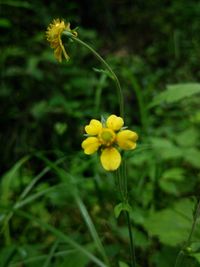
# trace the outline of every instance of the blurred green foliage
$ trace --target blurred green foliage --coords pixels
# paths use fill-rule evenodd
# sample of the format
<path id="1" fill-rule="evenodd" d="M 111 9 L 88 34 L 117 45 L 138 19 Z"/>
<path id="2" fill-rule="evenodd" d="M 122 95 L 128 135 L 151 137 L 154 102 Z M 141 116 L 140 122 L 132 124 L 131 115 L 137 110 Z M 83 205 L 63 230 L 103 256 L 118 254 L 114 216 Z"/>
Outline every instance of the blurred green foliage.
<path id="1" fill-rule="evenodd" d="M 200 43 L 200 26 L 199 22 L 200 8 L 198 1 L 163 1 L 159 0 L 143 1 L 118 0 L 100 1 L 27 1 L 1 0 L 0 4 L 1 52 L 0 56 L 1 76 L 0 103 L 1 107 L 0 158 L 1 173 L 0 186 L 0 267 L 24 266 L 31 267 L 36 265 L 45 267 L 50 266 L 68 267 L 105 266 L 107 259 L 115 266 L 125 267 L 129 264 L 128 247 L 128 235 L 124 220 L 120 215 L 117 221 L 114 215 L 114 208 L 119 201 L 112 173 L 106 173 L 101 167 L 97 156 L 88 157 L 82 153 L 80 145 L 84 131 L 83 127 L 92 118 L 100 119 L 101 115 L 118 113 L 118 104 L 113 82 L 92 55 L 85 49 L 66 40 L 66 48 L 71 58 L 70 62 L 57 63 L 45 39 L 45 30 L 52 19 L 60 17 L 70 21 L 73 27 L 79 26 L 79 36 L 99 51 L 115 70 L 122 84 L 126 106 L 125 123 L 140 135 L 138 148 L 125 154 L 127 161 L 128 184 L 130 193 L 131 217 L 135 239 L 138 266 L 147 267 L 164 267 L 173 266 L 178 252 L 184 245 L 188 238 L 200 190 L 200 115 L 199 104 L 200 100 L 199 65 Z M 185 251 L 183 267 L 200 267 L 200 234 L 198 221 L 192 240 Z"/>

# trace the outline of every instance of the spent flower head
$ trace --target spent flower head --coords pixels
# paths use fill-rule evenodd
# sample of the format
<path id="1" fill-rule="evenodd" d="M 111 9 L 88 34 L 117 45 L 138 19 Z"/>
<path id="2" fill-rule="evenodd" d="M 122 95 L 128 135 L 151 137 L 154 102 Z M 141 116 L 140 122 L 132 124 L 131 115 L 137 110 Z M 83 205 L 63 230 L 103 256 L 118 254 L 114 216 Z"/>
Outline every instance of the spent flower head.
<path id="1" fill-rule="evenodd" d="M 136 143 L 138 136 L 136 132 L 123 128 L 124 122 L 122 118 L 115 115 L 110 115 L 104 123 L 103 123 L 96 119 L 92 119 L 89 124 L 85 126 L 85 132 L 87 133 L 87 137 L 82 143 L 82 147 L 85 154 L 90 155 L 94 153 L 99 150 L 101 151 L 100 160 L 102 165 L 105 170 L 109 171 L 113 171 L 119 168 L 121 161 L 121 157 L 119 149 L 127 150 L 131 150 L 136 148 Z"/>
<path id="2" fill-rule="evenodd" d="M 61 36 L 64 31 L 70 32 L 72 35 L 76 37 L 77 36 L 77 32 L 75 30 L 71 30 L 69 22 L 65 23 L 64 20 L 56 19 L 54 19 L 52 23 L 51 22 L 47 29 L 46 34 L 47 41 L 50 43 L 51 48 L 55 49 L 54 50 L 54 54 L 56 59 L 60 62 L 62 61 L 62 55 L 64 55 L 65 59 L 69 61 L 69 57 L 62 42 Z"/>

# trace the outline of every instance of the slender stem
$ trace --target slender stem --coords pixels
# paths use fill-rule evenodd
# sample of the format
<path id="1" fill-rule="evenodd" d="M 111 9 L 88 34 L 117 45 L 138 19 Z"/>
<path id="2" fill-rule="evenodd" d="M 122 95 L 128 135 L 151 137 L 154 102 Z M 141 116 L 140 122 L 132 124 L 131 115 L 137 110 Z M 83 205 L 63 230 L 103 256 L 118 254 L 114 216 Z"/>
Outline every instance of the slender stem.
<path id="1" fill-rule="evenodd" d="M 175 267 L 182 266 L 184 254 L 185 253 L 181 250 L 180 250 L 177 256 L 175 263 Z"/>
<path id="2" fill-rule="evenodd" d="M 83 41 L 76 37 L 72 34 L 70 32 L 64 31 L 63 34 L 67 35 L 71 39 L 82 45 L 91 51 L 95 56 L 106 68 L 110 73 L 115 83 L 117 90 L 119 104 L 120 110 L 120 116 L 123 117 L 124 117 L 124 106 L 123 95 L 120 83 L 116 75 L 112 69 L 106 61 L 89 45 Z"/>
<path id="3" fill-rule="evenodd" d="M 119 184 L 121 184 L 121 201 L 126 204 L 128 204 L 128 195 L 127 184 L 127 180 L 125 168 L 124 162 L 122 162 L 122 166 L 120 168 L 117 172 L 118 172 L 119 180 Z M 131 223 L 130 218 L 129 211 L 125 210 L 124 211 L 128 227 L 129 236 L 130 242 L 130 247 L 131 263 L 131 267 L 136 267 L 136 261 L 135 250 L 134 241 L 132 233 Z"/>
<path id="4" fill-rule="evenodd" d="M 189 245 L 191 241 L 191 239 L 193 235 L 195 228 L 196 228 L 197 220 L 200 214 L 200 199 L 197 205 L 196 211 L 195 213 L 193 222 L 191 230 L 187 241 L 186 246 L 190 246 Z"/>
<path id="5" fill-rule="evenodd" d="M 82 45 L 91 51 L 95 56 L 105 67 L 109 72 L 115 83 L 117 90 L 119 105 L 119 112 L 121 117 L 123 118 L 124 116 L 124 102 L 123 95 L 120 83 L 116 75 L 108 63 L 88 44 L 76 37 L 71 33 L 67 31 L 64 31 L 63 34 L 67 36 L 72 40 Z M 121 201 L 126 204 L 128 204 L 128 198 L 127 181 L 126 172 L 124 163 L 122 163 L 122 165 L 118 171 L 117 172 L 117 185 L 118 185 L 121 198 Z M 130 219 L 129 213 L 126 209 L 125 211 L 126 219 L 127 221 L 129 234 L 130 242 L 131 265 L 131 267 L 136 267 L 135 251 L 133 238 Z"/>
<path id="6" fill-rule="evenodd" d="M 182 266 L 184 254 L 184 249 L 188 247 L 190 245 L 192 237 L 194 233 L 196 227 L 198 216 L 199 218 L 200 212 L 200 201 L 199 199 L 194 217 L 190 233 L 189 234 L 188 240 L 187 241 L 183 248 L 180 250 L 177 256 L 174 267 Z"/>
<path id="7" fill-rule="evenodd" d="M 117 171 L 116 174 L 116 183 L 117 189 L 120 195 L 120 199 L 123 200 L 123 191 L 121 187 L 121 184 L 119 171 Z"/>
<path id="8" fill-rule="evenodd" d="M 131 262 L 131 267 L 136 267 L 136 263 L 135 250 L 134 245 L 132 232 L 131 227 L 131 225 L 129 213 L 128 211 L 125 211 L 127 221 L 129 233 L 130 242 L 130 246 Z"/>

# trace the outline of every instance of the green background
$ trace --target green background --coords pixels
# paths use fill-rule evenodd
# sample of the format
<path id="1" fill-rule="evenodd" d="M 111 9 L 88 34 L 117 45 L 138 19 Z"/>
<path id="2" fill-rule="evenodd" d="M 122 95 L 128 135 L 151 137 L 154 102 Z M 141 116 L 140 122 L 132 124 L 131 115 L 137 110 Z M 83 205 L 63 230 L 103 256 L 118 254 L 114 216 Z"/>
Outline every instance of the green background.
<path id="1" fill-rule="evenodd" d="M 93 118 L 99 119 L 110 114 L 118 114 L 119 110 L 115 85 L 108 75 L 103 71 L 103 67 L 89 51 L 76 43 L 62 38 L 71 61 L 59 64 L 55 59 L 45 37 L 45 31 L 54 18 L 61 18 L 71 22 L 72 28 L 78 27 L 78 36 L 99 52 L 113 68 L 121 83 L 125 100 L 125 125 L 139 134 L 138 146 L 136 150 L 125 153 L 131 206 L 131 219 L 135 241 L 137 262 L 139 267 L 173 267 L 178 252 L 185 244 L 190 247 L 185 251 L 182 267 L 200 267 L 200 234 L 198 220 L 196 229 L 190 244 L 186 243 L 192 225 L 193 217 L 199 196 L 200 182 L 200 147 L 199 143 L 200 115 L 199 105 L 200 99 L 199 69 L 200 53 L 200 1 L 163 1 L 159 0 L 141 1 L 121 0 L 95 1 L 28 1 L 0 0 L 1 51 L 0 56 L 1 81 L 0 94 L 0 121 L 1 125 L 0 140 L 0 172 L 0 267 L 25 266 L 84 267 L 99 266 L 93 260 L 92 255 L 104 261 L 106 254 L 112 266 L 124 267 L 129 264 L 128 243 L 128 235 L 125 221 L 122 215 L 116 220 L 113 209 L 120 202 L 113 173 L 104 171 L 100 165 L 98 155 L 86 156 L 81 149 L 81 143 L 84 138 L 84 127 Z M 85 255 L 85 250 L 90 252 L 89 256 Z"/>

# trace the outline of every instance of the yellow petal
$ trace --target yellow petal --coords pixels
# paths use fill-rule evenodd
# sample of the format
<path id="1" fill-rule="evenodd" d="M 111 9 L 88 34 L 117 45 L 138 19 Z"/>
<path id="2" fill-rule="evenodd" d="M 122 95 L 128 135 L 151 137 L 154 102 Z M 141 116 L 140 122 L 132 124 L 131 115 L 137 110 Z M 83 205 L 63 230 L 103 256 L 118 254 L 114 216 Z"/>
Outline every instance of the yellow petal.
<path id="1" fill-rule="evenodd" d="M 124 130 L 120 132 L 117 135 L 117 142 L 119 146 L 120 147 L 125 150 L 129 150 L 137 148 L 136 147 L 136 142 L 138 138 L 137 132 L 136 134 L 135 132 L 128 130 Z"/>
<path id="2" fill-rule="evenodd" d="M 85 130 L 87 134 L 92 135 L 98 135 L 102 129 L 102 125 L 101 122 L 95 119 L 92 119 L 90 122 L 90 124 L 85 126 Z"/>
<path id="3" fill-rule="evenodd" d="M 56 59 L 60 62 L 62 62 L 62 49 L 59 45 L 54 51 L 54 55 Z"/>
<path id="4" fill-rule="evenodd" d="M 110 115 L 107 120 L 106 123 L 107 127 L 115 131 L 117 131 L 121 129 L 124 124 L 124 122 L 122 118 L 120 117 L 115 116 L 117 115 Z"/>
<path id="5" fill-rule="evenodd" d="M 65 24 L 64 20 L 56 19 L 54 19 L 52 23 L 48 26 L 46 33 L 46 37 L 48 42 L 50 43 L 50 45 L 54 50 L 54 54 L 56 59 L 60 62 L 62 61 L 62 56 L 63 54 L 67 61 L 68 59 L 69 61 L 69 57 L 67 53 L 66 52 L 64 45 L 62 44 L 61 35 L 62 35 L 64 30 L 65 30 L 72 33 L 75 36 L 77 36 L 77 33 L 73 30 L 70 29 L 70 23 L 67 23 Z"/>
<path id="6" fill-rule="evenodd" d="M 89 137 L 87 138 L 83 141 L 81 145 L 84 150 L 84 153 L 88 155 L 95 153 L 98 149 L 100 145 L 99 140 L 98 142 L 98 138 L 94 137 Z"/>
<path id="7" fill-rule="evenodd" d="M 113 171 L 117 169 L 120 165 L 121 161 L 121 156 L 117 149 L 113 147 L 109 147 L 111 148 L 105 148 L 102 152 L 101 156 L 100 157 L 101 163 L 104 169 L 108 171 Z"/>

